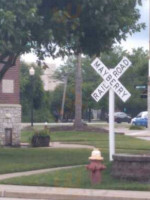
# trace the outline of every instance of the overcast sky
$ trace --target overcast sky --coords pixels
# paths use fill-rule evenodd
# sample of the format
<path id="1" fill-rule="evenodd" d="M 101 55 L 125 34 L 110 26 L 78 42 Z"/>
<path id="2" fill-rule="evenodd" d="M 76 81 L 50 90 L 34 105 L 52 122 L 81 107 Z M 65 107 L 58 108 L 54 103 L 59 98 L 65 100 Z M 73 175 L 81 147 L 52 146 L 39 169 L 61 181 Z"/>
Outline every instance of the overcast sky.
<path id="1" fill-rule="evenodd" d="M 146 29 L 141 31 L 141 32 L 136 33 L 131 36 L 128 36 L 128 37 L 127 41 L 122 41 L 121 46 L 125 49 L 130 50 L 128 51 L 132 51 L 133 48 L 143 47 L 144 49 L 148 49 L 149 47 L 149 0 L 142 0 L 143 4 L 143 6 L 141 7 L 139 7 L 141 15 L 141 17 L 139 21 L 140 22 L 144 22 L 146 25 Z"/>
<path id="2" fill-rule="evenodd" d="M 149 47 L 149 0 L 142 0 L 143 4 L 142 7 L 139 7 L 141 15 L 140 22 L 144 22 L 146 25 L 146 29 L 141 31 L 141 32 L 136 33 L 131 36 L 129 35 L 127 40 L 121 42 L 121 46 L 125 49 L 131 52 L 133 48 L 143 47 L 143 49 L 148 49 Z M 32 54 L 27 54 L 23 56 L 22 55 L 22 59 L 26 61 L 27 62 L 35 62 L 37 57 Z M 54 63 L 58 66 L 63 62 L 61 58 L 58 58 L 54 60 L 50 58 L 46 58 L 48 59 L 44 60 L 48 63 Z"/>

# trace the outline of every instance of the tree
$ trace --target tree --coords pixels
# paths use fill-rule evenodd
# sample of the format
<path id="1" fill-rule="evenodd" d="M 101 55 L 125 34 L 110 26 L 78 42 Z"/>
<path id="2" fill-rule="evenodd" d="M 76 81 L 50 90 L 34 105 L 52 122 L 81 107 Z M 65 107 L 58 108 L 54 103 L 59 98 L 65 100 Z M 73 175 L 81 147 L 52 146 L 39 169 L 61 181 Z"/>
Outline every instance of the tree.
<path id="1" fill-rule="evenodd" d="M 52 117 L 50 110 L 50 98 L 51 100 L 50 93 L 43 90 L 43 83 L 40 77 L 42 73 L 40 68 L 37 65 L 33 64 L 29 64 L 22 62 L 21 63 L 21 76 L 20 81 L 21 85 L 20 92 L 21 99 L 22 111 L 23 121 L 29 122 L 30 120 L 30 113 L 32 98 L 32 94 L 30 93 L 33 92 L 33 101 L 34 117 L 34 121 L 39 122 L 51 121 Z M 33 91 L 32 91 L 31 78 L 29 74 L 29 69 L 32 67 L 34 67 L 35 71 L 35 75 L 33 77 Z"/>
<path id="2" fill-rule="evenodd" d="M 140 96 L 143 90 L 139 90 L 135 89 L 136 84 L 137 85 L 147 85 L 147 73 L 148 75 L 147 62 L 148 52 L 143 50 L 142 48 L 134 49 L 133 49 L 132 53 L 128 53 L 127 51 L 123 51 L 121 47 L 116 47 L 111 51 L 106 53 L 102 53 L 101 56 L 102 61 L 109 67 L 115 67 L 122 58 L 123 56 L 127 56 L 133 64 L 131 66 L 120 79 L 121 83 L 130 91 L 131 95 L 130 99 L 125 103 L 123 103 L 116 95 L 116 110 L 124 111 L 133 116 L 142 111 L 147 109 L 147 106 L 146 99 L 141 99 Z"/>
<path id="3" fill-rule="evenodd" d="M 29 52 L 34 51 L 38 57 L 39 61 L 43 60 L 45 56 L 56 56 L 56 50 L 59 54 L 59 52 L 56 48 L 56 43 L 54 39 L 53 28 L 55 33 L 62 31 L 63 24 L 66 22 L 65 19 L 61 22 L 62 26 L 59 27 L 56 23 L 57 17 L 57 12 L 53 10 L 57 5 L 59 1 L 57 0 L 54 4 L 52 0 L 46 1 L 48 0 L 10 0 L 4 1 L 6 0 L 0 0 L 0 26 L 1 24 L 0 33 L 0 63 L 2 64 L 0 70 L 0 81 L 9 68 L 14 66 L 17 58 L 21 55 Z M 49 26 L 46 26 L 46 22 L 45 17 L 46 13 L 42 13 L 41 8 L 42 4 L 45 4 L 45 1 L 48 5 L 50 3 L 55 5 L 53 7 L 49 7 L 49 13 L 48 20 Z M 63 36 L 59 38 L 63 41 Z M 42 8 L 43 12 L 44 10 L 43 6 Z M 58 9 L 63 9 L 62 7 Z"/>
<path id="4" fill-rule="evenodd" d="M 140 97 L 143 91 L 144 90 L 139 90 L 134 87 L 137 85 L 147 85 L 148 78 L 147 73 L 148 75 L 148 69 L 147 65 L 148 65 L 147 61 L 148 55 L 148 51 L 144 51 L 142 48 L 138 48 L 136 51 L 134 48 L 132 54 L 128 55 L 128 56 L 132 63 L 132 65 L 127 71 L 124 77 L 122 75 L 121 82 L 126 85 L 131 94 L 131 98 L 123 105 L 117 98 L 117 104 L 120 109 L 124 110 L 125 107 L 126 109 L 126 111 L 134 116 L 138 114 L 138 113 L 142 111 L 147 110 L 147 99 L 143 99 Z"/>
<path id="5" fill-rule="evenodd" d="M 114 68 L 122 58 L 124 56 L 128 57 L 132 63 L 132 65 L 120 79 L 123 84 L 130 92 L 131 96 L 128 102 L 124 103 L 116 96 L 116 110 L 124 111 L 133 116 L 142 111 L 147 109 L 146 99 L 141 99 L 140 96 L 143 91 L 141 90 L 136 90 L 135 87 L 137 85 L 147 85 L 147 60 L 148 52 L 143 50 L 142 48 L 135 50 L 134 48 L 132 53 L 129 53 L 118 46 L 115 46 L 112 50 L 105 52 L 101 53 L 101 59 L 104 64 L 109 68 Z M 82 57 L 82 73 L 83 81 L 82 85 L 83 99 L 83 103 L 82 108 L 83 112 L 90 109 L 90 108 L 95 109 L 101 109 L 102 113 L 102 117 L 104 117 L 104 113 L 108 112 L 108 95 L 104 96 L 98 104 L 92 99 L 91 94 L 95 89 L 103 80 L 96 73 L 91 66 L 92 59 L 86 56 Z M 65 108 L 65 113 L 67 108 L 72 113 L 74 113 L 73 104 L 74 106 L 74 84 L 75 86 L 74 77 L 76 63 L 76 59 L 74 57 L 70 57 L 65 64 L 61 66 L 56 74 L 56 79 L 57 77 L 60 81 L 65 74 L 69 74 L 67 90 L 67 94 Z M 61 92 L 57 90 L 57 95 L 60 95 L 57 99 L 57 107 L 61 104 L 60 100 L 62 96 L 62 89 Z M 67 100 L 70 99 L 70 102 Z"/>
<path id="6" fill-rule="evenodd" d="M 3 65 L 3 66 L 0 71 L 0 81 L 8 69 L 14 65 L 15 65 L 16 59 L 22 54 L 30 51 L 30 49 L 34 47 L 35 37 L 34 39 L 33 34 L 35 26 L 40 25 L 42 20 L 37 14 L 37 6 L 40 2 L 40 0 L 35 1 L 25 0 L 19 0 L 21 1 L 15 0 L 11 1 L 11 0 L 6 1 L 4 0 L 0 0 L 0 21 L 1 25 L 0 32 L 0 61 Z"/>
<path id="7" fill-rule="evenodd" d="M 41 60 L 46 56 L 61 56 L 74 53 L 77 57 L 76 76 L 76 91 L 75 110 L 76 114 L 75 119 L 75 127 L 77 128 L 81 126 L 82 90 L 81 86 L 82 81 L 81 70 L 81 55 L 82 53 L 90 55 L 99 55 L 102 51 L 110 49 L 117 39 L 118 43 L 122 39 L 126 39 L 126 35 L 129 33 L 133 33 L 136 31 L 140 31 L 144 26 L 144 24 L 138 24 L 137 22 L 140 16 L 138 9 L 136 7 L 137 0 L 120 1 L 120 0 L 75 0 L 77 1 L 71 0 L 36 0 L 38 1 L 30 0 L 0 0 L 0 19 L 2 26 L 0 33 L 0 62 L 4 64 L 0 72 L 0 80 L 9 68 L 14 65 L 16 58 L 23 53 L 31 51 L 32 48 Z M 142 2 L 138 0 L 138 4 Z"/>
<path id="8" fill-rule="evenodd" d="M 92 109 L 100 109 L 106 111 L 107 109 L 107 102 L 106 98 L 102 99 L 98 104 L 92 99 L 91 94 L 100 83 L 102 80 L 99 76 L 99 75 L 95 73 L 90 64 L 92 61 L 91 57 L 85 56 L 83 57 L 82 58 L 82 73 L 83 81 L 82 86 L 83 98 L 82 111 L 82 116 L 85 120 L 85 116 L 87 119 L 87 113 L 91 113 L 89 111 Z M 75 104 L 75 82 L 74 77 L 77 59 L 76 61 L 76 57 L 72 56 L 73 57 L 69 57 L 69 58 L 64 65 L 63 65 L 56 71 L 55 78 L 62 81 L 64 76 L 68 74 L 68 78 L 67 91 L 65 105 L 65 116 L 66 116 L 70 115 L 68 114 L 70 111 L 72 117 L 76 116 L 75 115 L 74 111 L 75 112 L 74 108 Z M 63 87 L 61 86 L 54 91 L 53 98 L 54 98 L 53 103 L 54 101 L 53 106 L 60 109 L 62 94 Z M 89 115 L 89 119 L 90 121 L 90 117 Z"/>
<path id="9" fill-rule="evenodd" d="M 66 29 L 61 32 L 56 34 L 55 39 L 64 52 L 64 50 L 70 53 L 74 53 L 77 58 L 77 62 L 75 76 L 76 81 L 75 92 L 76 96 L 75 103 L 75 127 L 79 129 L 82 125 L 81 119 L 82 113 L 81 114 L 82 106 L 82 91 L 81 84 L 82 86 L 81 65 L 81 54 L 83 53 L 91 56 L 94 55 L 98 55 L 102 52 L 111 49 L 112 45 L 117 41 L 120 42 L 122 38 L 125 40 L 128 33 L 131 34 L 144 28 L 144 24 L 139 24 L 137 23 L 140 16 L 138 9 L 136 7 L 137 1 L 135 0 L 122 1 L 116 0 L 89 0 L 85 1 L 81 0 L 75 1 L 69 1 L 71 6 L 76 11 L 76 15 L 69 15 L 65 11 L 63 17 L 71 20 L 65 23 L 63 29 L 66 25 Z M 57 14 L 58 20 L 56 22 L 58 26 L 61 20 Z M 63 34 L 64 40 L 60 40 L 60 34 L 64 33 Z M 76 23 L 72 24 L 72 21 L 76 19 Z M 64 1 L 64 8 L 65 6 L 68 1 Z M 141 0 L 137 2 L 141 5 Z M 59 1 L 61 5 L 62 7 L 62 1 Z M 47 6 L 47 11 L 49 9 Z"/>

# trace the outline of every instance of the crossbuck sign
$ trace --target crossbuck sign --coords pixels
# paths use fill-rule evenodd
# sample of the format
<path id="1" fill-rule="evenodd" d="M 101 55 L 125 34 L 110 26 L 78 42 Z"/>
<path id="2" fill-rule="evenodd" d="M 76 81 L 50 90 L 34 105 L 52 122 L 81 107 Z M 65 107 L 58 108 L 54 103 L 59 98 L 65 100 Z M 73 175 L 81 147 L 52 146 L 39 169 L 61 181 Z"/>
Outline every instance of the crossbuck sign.
<path id="1" fill-rule="evenodd" d="M 105 66 L 99 58 L 96 58 L 91 64 L 91 65 L 96 71 L 104 80 L 95 90 L 91 95 L 97 103 L 104 95 L 105 95 L 108 90 L 110 91 L 109 104 L 109 137 L 110 155 L 110 160 L 112 160 L 112 156 L 114 153 L 114 115 L 114 92 L 118 95 L 123 102 L 125 102 L 129 99 L 131 95 L 127 90 L 121 83 L 118 79 L 123 75 L 123 74 L 131 65 L 131 63 L 128 58 L 124 57 L 123 58 L 115 68 L 110 70 Z"/>

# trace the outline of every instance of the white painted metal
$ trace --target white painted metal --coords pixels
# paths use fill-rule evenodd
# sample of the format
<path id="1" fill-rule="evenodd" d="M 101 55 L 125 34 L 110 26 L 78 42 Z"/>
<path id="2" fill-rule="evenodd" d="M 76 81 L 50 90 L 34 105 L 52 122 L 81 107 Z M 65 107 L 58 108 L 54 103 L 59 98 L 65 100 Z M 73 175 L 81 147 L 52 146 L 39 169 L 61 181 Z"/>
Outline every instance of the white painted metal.
<path id="1" fill-rule="evenodd" d="M 119 79 L 127 69 L 131 66 L 131 62 L 129 61 L 127 57 L 123 57 L 123 58 L 119 63 L 114 69 L 111 69 L 113 74 L 115 74 L 116 78 Z M 110 88 L 109 84 L 107 82 L 103 81 L 95 90 L 91 95 L 95 100 L 97 102 L 103 97 Z"/>
<path id="2" fill-rule="evenodd" d="M 149 68 L 148 73 L 148 77 L 150 77 L 150 58 L 149 60 Z"/>
<path id="3" fill-rule="evenodd" d="M 91 64 L 91 65 L 96 71 L 109 85 L 121 99 L 124 103 L 125 102 L 129 99 L 131 95 L 126 89 L 115 76 L 114 74 L 114 70 L 113 72 L 110 72 L 108 69 L 102 62 L 99 58 L 96 58 Z M 98 92 L 97 95 L 98 96 L 99 96 Z"/>
<path id="4" fill-rule="evenodd" d="M 109 158 L 111 162 L 113 159 L 113 154 L 115 154 L 115 141 L 114 122 L 114 114 L 115 98 L 114 91 L 122 100 L 122 101 L 126 102 L 131 95 L 126 89 L 120 82 L 119 80 L 118 80 L 123 73 L 131 66 L 131 62 L 125 57 L 123 57 L 123 58 L 120 62 L 115 68 L 110 70 L 102 63 L 100 59 L 96 58 L 91 64 L 91 65 L 96 71 L 104 80 L 96 89 L 91 95 L 97 102 L 105 95 L 108 90 L 109 90 Z"/>
<path id="5" fill-rule="evenodd" d="M 106 93 L 109 89 L 110 87 L 108 83 L 104 81 L 94 90 L 94 91 L 91 95 L 94 99 L 97 103 Z"/>
<path id="6" fill-rule="evenodd" d="M 150 130 L 150 46 L 149 48 L 149 58 L 148 62 L 149 60 L 148 65 L 148 79 L 147 92 L 147 101 L 148 115 L 148 130 Z"/>
<path id="7" fill-rule="evenodd" d="M 115 139 L 114 124 L 114 104 L 115 100 L 113 99 L 115 99 L 114 92 L 111 88 L 109 91 L 109 158 L 111 162 L 113 159 L 113 157 L 112 157 L 115 153 Z"/>
<path id="8" fill-rule="evenodd" d="M 148 115 L 148 129 L 150 132 L 150 11 L 149 13 L 149 52 L 148 67 L 148 79 L 147 94 L 147 101 Z M 150 0 L 149 2 L 149 12 L 150 10 Z"/>

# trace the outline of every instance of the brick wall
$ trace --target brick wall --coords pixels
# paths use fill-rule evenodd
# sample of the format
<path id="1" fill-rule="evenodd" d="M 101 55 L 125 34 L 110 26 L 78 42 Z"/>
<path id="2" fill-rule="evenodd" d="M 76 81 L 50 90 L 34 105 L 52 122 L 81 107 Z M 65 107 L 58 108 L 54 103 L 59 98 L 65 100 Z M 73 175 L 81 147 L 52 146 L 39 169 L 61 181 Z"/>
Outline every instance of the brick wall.
<path id="1" fill-rule="evenodd" d="M 150 180 L 150 155 L 135 155 L 119 154 L 115 154 L 117 155 L 113 155 L 113 158 L 111 174 L 114 178 L 128 180 L 143 182 L 149 182 Z"/>
<path id="2" fill-rule="evenodd" d="M 8 70 L 3 78 L 3 79 L 0 83 L 0 104 L 19 104 L 20 102 L 20 95 L 19 86 L 20 88 L 19 81 L 19 70 L 20 64 L 19 59 L 18 59 L 15 66 L 12 67 Z M 1 67 L 2 67 L 1 63 L 0 66 Z"/>

